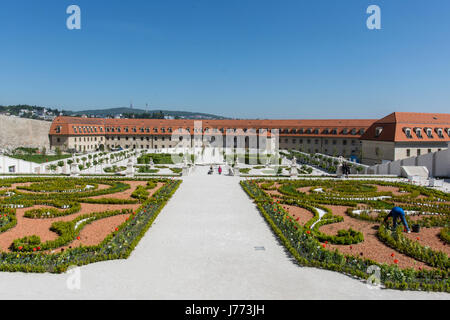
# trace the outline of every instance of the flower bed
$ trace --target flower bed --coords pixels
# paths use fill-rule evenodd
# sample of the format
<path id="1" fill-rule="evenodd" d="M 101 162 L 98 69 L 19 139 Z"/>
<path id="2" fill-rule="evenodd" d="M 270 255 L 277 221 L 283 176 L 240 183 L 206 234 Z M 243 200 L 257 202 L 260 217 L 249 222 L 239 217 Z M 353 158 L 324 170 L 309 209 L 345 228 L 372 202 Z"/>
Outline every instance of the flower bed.
<path id="1" fill-rule="evenodd" d="M 410 224 L 417 222 L 424 227 L 430 225 L 442 227 L 441 234 L 449 231 L 445 227 L 449 222 L 448 207 L 437 199 L 448 200 L 450 195 L 432 190 L 396 183 L 357 181 L 348 182 L 333 180 L 270 180 L 259 179 L 240 182 L 242 187 L 255 201 L 262 214 L 290 252 L 301 264 L 333 270 L 356 276 L 366 280 L 372 275 L 368 273 L 370 265 L 380 268 L 380 281 L 388 288 L 419 290 L 450 291 L 448 248 L 445 253 L 431 247 L 432 243 L 420 243 L 403 236 L 401 228 L 393 232 L 379 223 L 387 213 L 381 211 L 375 214 L 369 211 L 376 209 L 389 209 L 396 205 L 409 205 L 414 201 L 414 206 L 421 209 L 420 215 L 410 218 Z M 405 195 L 395 196 L 391 193 L 377 192 L 377 185 L 392 185 L 406 191 Z M 313 213 L 313 218 L 300 219 L 290 212 L 292 207 L 299 207 Z M 364 250 L 378 251 L 378 247 L 384 255 L 381 260 L 366 258 L 368 256 L 380 257 Z M 371 213 L 353 214 L 354 210 L 361 207 Z M 382 200 L 369 200 L 381 194 L 391 196 Z M 320 187 L 324 192 L 303 192 L 298 190 L 312 190 Z M 437 212 L 433 218 L 426 215 L 430 208 Z M 365 229 L 358 229 L 357 221 L 364 221 Z M 334 228 L 334 234 L 328 232 L 334 224 L 340 226 Z M 365 245 L 366 240 L 371 242 L 372 246 Z M 416 204 L 417 196 L 421 199 Z M 296 215 L 303 211 L 296 210 Z M 273 189 L 279 191 L 275 195 Z"/>
<path id="2" fill-rule="evenodd" d="M 55 233 L 58 237 L 43 239 L 39 235 L 30 233 L 38 230 L 28 232 L 10 242 L 8 249 L 0 252 L 0 271 L 41 272 L 62 273 L 71 265 L 83 265 L 99 261 L 127 258 L 141 238 L 178 187 L 181 181 L 170 179 L 131 179 L 144 182 L 131 183 L 129 178 L 99 179 L 75 179 L 76 183 L 81 183 L 109 185 L 107 189 L 68 193 L 60 193 L 18 192 L 10 198 L 2 199 L 2 205 L 22 205 L 26 208 L 36 205 L 52 206 L 56 208 L 33 208 L 29 210 L 23 209 L 0 208 L 0 212 L 7 215 L 0 218 L 0 237 L 7 238 L 14 234 L 16 228 L 20 228 L 22 221 L 27 220 L 29 224 L 49 218 L 50 230 Z M 101 227 L 101 222 L 115 216 L 123 216 L 123 219 L 115 219 L 122 224 L 116 226 L 113 232 L 107 235 L 102 241 L 95 244 L 83 245 L 80 234 L 86 226 L 95 222 L 97 229 Z M 67 183 L 58 178 L 18 178 L 2 180 L 2 185 L 11 188 L 13 184 L 29 182 L 34 183 L 49 183 L 49 185 L 68 186 L 74 182 Z M 128 195 L 137 194 L 141 205 L 136 204 L 137 200 L 133 199 L 115 199 L 115 193 L 122 194 L 131 187 L 128 183 L 134 185 L 136 189 L 127 191 Z M 85 206 L 112 208 L 112 210 L 86 212 Z M 115 206 L 126 209 L 113 210 Z M 97 198 L 106 194 L 109 198 Z M 84 208 L 79 212 L 80 207 Z"/>

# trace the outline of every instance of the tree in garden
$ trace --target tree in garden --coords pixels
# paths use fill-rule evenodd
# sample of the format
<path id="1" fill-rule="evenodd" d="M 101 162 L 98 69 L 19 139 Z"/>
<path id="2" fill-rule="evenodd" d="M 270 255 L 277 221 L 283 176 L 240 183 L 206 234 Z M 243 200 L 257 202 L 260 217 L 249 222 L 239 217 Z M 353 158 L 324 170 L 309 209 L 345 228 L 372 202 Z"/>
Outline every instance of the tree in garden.
<path id="1" fill-rule="evenodd" d="M 57 166 L 61 168 L 65 166 L 65 162 L 63 161 L 58 161 Z"/>
<path id="2" fill-rule="evenodd" d="M 53 172 L 56 171 L 57 167 L 58 166 L 54 164 L 50 164 L 52 165 L 47 166 L 47 170 L 49 170 Z"/>

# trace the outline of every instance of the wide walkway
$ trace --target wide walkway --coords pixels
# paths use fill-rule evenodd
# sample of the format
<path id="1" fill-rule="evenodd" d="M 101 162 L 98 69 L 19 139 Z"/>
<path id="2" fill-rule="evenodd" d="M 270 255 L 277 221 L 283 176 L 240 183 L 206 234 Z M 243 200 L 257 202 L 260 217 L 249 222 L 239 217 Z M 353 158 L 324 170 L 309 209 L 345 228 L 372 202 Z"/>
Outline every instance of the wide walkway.
<path id="1" fill-rule="evenodd" d="M 205 174 L 209 167 L 198 167 L 194 174 L 185 178 L 181 186 L 136 248 L 129 259 L 92 264 L 81 268 L 81 290 L 69 290 L 66 285 L 69 275 L 0 273 L 0 299 L 217 299 L 384 299 L 388 298 L 409 299 L 450 299 L 450 294 L 436 293 L 404 292 L 392 290 L 369 289 L 365 283 L 334 272 L 298 266 L 283 249 L 253 204 L 238 184 L 239 178 Z"/>

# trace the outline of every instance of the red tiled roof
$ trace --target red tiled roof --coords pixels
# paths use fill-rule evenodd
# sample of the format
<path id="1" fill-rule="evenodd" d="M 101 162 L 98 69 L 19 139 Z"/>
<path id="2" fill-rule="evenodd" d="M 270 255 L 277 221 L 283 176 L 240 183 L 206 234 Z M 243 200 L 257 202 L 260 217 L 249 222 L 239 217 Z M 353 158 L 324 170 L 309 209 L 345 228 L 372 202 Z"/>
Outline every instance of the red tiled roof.
<path id="1" fill-rule="evenodd" d="M 376 120 L 366 119 L 337 119 L 333 120 L 329 119 L 321 120 L 317 119 L 311 120 L 203 120 L 181 119 L 113 119 L 89 118 L 59 117 L 54 120 L 50 129 L 50 134 L 71 135 L 83 135 L 87 134 L 98 135 L 130 135 L 134 134 L 149 135 L 153 135 L 170 134 L 169 127 L 174 132 L 181 128 L 185 131 L 188 127 L 193 134 L 196 122 L 201 125 L 203 129 L 207 128 L 228 129 L 278 129 L 282 130 L 289 129 L 288 133 L 279 132 L 283 136 L 334 136 L 331 133 L 335 128 L 339 137 L 348 137 L 359 138 L 361 134 L 361 130 L 365 130 Z M 303 133 L 296 132 L 292 132 L 293 129 L 298 130 L 303 128 Z M 114 127 L 114 132 L 106 130 Z M 344 128 L 348 130 L 348 133 L 343 133 Z M 166 132 L 161 132 L 161 128 L 165 128 Z M 311 133 L 306 133 L 307 129 L 311 129 Z M 158 128 L 158 132 L 154 132 L 154 128 Z M 86 132 L 84 132 L 84 127 L 88 127 Z M 92 127 L 92 132 L 87 131 Z M 352 130 L 357 131 L 352 135 Z M 116 130 L 120 127 L 120 133 Z M 128 133 L 124 130 L 128 127 Z M 136 133 L 132 130 L 136 127 Z M 144 132 L 141 132 L 141 128 L 144 128 Z M 324 132 L 327 128 L 329 133 Z M 210 134 L 215 132 L 210 130 Z"/>
<path id="2" fill-rule="evenodd" d="M 405 142 L 418 141 L 422 142 L 433 141 L 450 141 L 450 137 L 449 133 L 450 127 L 450 114 L 427 113 L 394 112 L 372 124 L 364 135 L 362 135 L 361 140 L 391 141 L 392 142 Z M 426 130 L 431 129 L 432 137 L 428 137 Z M 416 129 L 421 129 L 421 139 L 417 134 Z M 437 135 L 439 128 L 442 132 L 442 136 Z M 408 129 L 410 132 L 410 136 L 407 136 Z M 376 134 L 378 130 L 379 135 Z"/>

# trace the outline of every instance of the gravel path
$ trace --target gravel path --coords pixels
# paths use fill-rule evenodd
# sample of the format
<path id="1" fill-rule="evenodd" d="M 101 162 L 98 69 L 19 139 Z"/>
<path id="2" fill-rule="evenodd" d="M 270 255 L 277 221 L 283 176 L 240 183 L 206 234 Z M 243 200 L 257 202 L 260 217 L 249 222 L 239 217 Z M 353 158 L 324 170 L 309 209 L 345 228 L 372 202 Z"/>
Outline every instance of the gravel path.
<path id="1" fill-rule="evenodd" d="M 404 292 L 392 290 L 369 289 L 365 283 L 334 272 L 298 266 L 284 250 L 256 208 L 238 184 L 239 178 L 205 174 L 209 167 L 198 167 L 193 175 L 185 177 L 183 183 L 139 244 L 128 260 L 102 262 L 81 267 L 81 290 L 68 290 L 66 282 L 72 275 L 0 273 L 0 299 L 7 299 L 234 299 L 391 299 L 450 299 L 450 294 L 438 293 Z"/>

